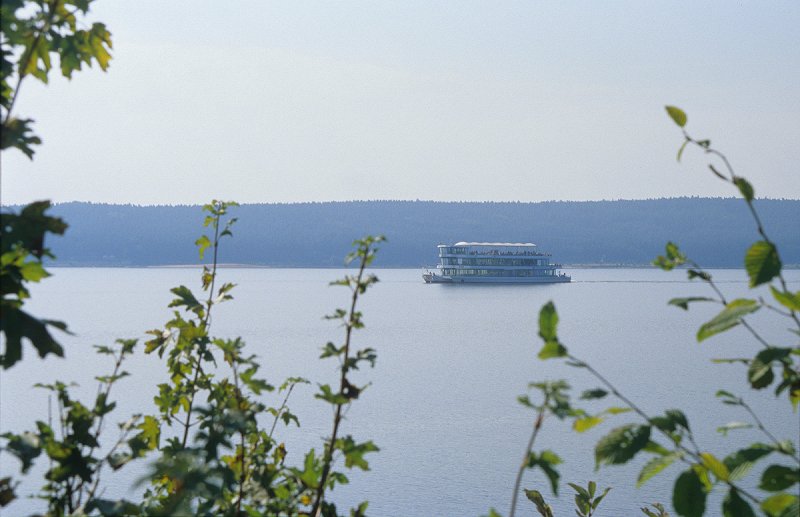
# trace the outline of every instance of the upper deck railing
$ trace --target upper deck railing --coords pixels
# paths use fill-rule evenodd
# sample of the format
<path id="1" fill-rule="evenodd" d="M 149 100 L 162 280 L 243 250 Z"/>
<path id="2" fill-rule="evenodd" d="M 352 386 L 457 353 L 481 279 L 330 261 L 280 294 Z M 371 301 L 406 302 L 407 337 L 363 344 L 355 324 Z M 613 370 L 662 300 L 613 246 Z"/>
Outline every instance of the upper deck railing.
<path id="1" fill-rule="evenodd" d="M 467 255 L 474 256 L 530 256 L 543 257 L 552 256 L 548 253 L 539 252 L 535 250 L 536 245 L 531 243 L 474 243 L 460 242 L 453 245 L 438 245 L 439 257 L 452 256 L 463 256 Z"/>

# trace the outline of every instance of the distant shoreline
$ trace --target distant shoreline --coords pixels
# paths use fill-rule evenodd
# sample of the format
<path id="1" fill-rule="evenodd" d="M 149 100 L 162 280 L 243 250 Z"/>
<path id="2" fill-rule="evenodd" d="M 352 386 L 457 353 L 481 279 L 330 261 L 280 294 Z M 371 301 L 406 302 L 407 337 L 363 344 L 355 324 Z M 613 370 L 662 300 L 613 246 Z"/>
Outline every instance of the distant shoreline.
<path id="1" fill-rule="evenodd" d="M 107 269 L 201 269 L 204 264 L 174 264 L 152 265 L 101 265 L 48 264 L 47 268 L 56 269 L 102 268 Z M 277 265 L 279 266 L 252 264 L 218 264 L 217 268 L 224 269 L 328 269 L 332 270 L 339 269 L 348 269 L 345 265 L 337 266 L 309 266 Z M 568 264 L 559 269 L 657 269 L 657 267 L 649 264 Z M 431 266 L 378 266 L 373 269 L 384 269 L 399 270 L 403 269 L 416 270 Z M 703 268 L 709 270 L 744 270 L 744 267 L 729 267 L 721 266 Z M 783 265 L 783 270 L 800 270 L 800 264 Z M 677 268 L 684 271 L 689 268 Z"/>

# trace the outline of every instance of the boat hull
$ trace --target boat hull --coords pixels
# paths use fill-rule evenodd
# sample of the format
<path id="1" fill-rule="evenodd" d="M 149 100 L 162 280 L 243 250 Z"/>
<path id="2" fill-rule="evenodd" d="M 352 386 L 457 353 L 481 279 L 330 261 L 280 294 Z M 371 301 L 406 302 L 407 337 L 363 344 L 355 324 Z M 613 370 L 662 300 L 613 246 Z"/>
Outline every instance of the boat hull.
<path id="1" fill-rule="evenodd" d="M 446 276 L 430 274 L 423 274 L 424 283 L 437 284 L 542 284 L 565 283 L 571 282 L 571 276 L 562 275 L 549 277 L 465 277 L 454 278 Z"/>

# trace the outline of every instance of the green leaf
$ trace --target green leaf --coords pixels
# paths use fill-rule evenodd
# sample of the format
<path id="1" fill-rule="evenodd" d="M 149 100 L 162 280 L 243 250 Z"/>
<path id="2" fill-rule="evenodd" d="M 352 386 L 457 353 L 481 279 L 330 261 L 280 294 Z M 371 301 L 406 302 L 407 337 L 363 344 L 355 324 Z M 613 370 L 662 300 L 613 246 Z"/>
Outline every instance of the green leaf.
<path id="1" fill-rule="evenodd" d="M 546 360 L 546 359 L 564 357 L 566 356 L 566 348 L 558 342 L 546 342 L 540 351 L 538 355 L 539 359 Z"/>
<path id="2" fill-rule="evenodd" d="M 169 307 L 174 307 L 185 306 L 187 311 L 202 311 L 202 304 L 197 299 L 189 288 L 182 285 L 181 286 L 171 289 L 171 292 L 179 297 L 175 299 L 169 304 Z"/>
<path id="3" fill-rule="evenodd" d="M 603 398 L 609 393 L 605 390 L 600 388 L 590 390 L 586 390 L 581 394 L 580 399 L 584 400 L 599 399 Z"/>
<path id="4" fill-rule="evenodd" d="M 723 399 L 722 402 L 729 405 L 742 405 L 742 400 L 738 397 L 732 393 L 725 390 L 718 390 L 715 395 L 717 397 Z M 749 364 L 749 360 L 742 360 L 745 364 Z M 739 361 L 737 360 L 730 360 L 733 361 Z M 717 361 L 722 361 L 721 359 Z"/>
<path id="5" fill-rule="evenodd" d="M 669 271 L 685 263 L 686 261 L 686 257 L 680 250 L 676 244 L 670 241 L 665 245 L 665 255 L 656 257 L 652 264 L 665 271 Z"/>
<path id="6" fill-rule="evenodd" d="M 739 429 L 745 429 L 752 428 L 754 425 L 742 422 L 730 422 L 722 426 L 717 428 L 717 432 L 718 432 L 724 436 L 727 436 L 728 431 Z"/>
<path id="7" fill-rule="evenodd" d="M 700 327 L 697 334 L 697 340 L 700 342 L 712 336 L 725 331 L 738 325 L 742 317 L 758 310 L 760 306 L 757 301 L 749 299 L 736 299 L 726 305 L 724 309 L 712 319 Z"/>
<path id="8" fill-rule="evenodd" d="M 602 464 L 624 464 L 632 458 L 649 443 L 651 427 L 639 425 L 630 424 L 615 429 L 599 440 L 595 447 L 596 469 Z"/>
<path id="9" fill-rule="evenodd" d="M 764 363 L 770 363 L 774 361 L 783 361 L 791 355 L 793 349 L 789 348 L 775 347 L 770 347 L 760 351 L 755 358 Z"/>
<path id="10" fill-rule="evenodd" d="M 577 432 L 582 433 L 603 422 L 603 418 L 596 416 L 588 416 L 588 417 L 576 419 L 573 424 L 573 429 Z"/>
<path id="11" fill-rule="evenodd" d="M 687 419 L 685 415 L 681 410 L 675 409 L 670 409 L 665 412 L 665 415 L 673 422 L 677 425 L 682 427 L 687 430 L 690 430 L 689 424 Z"/>
<path id="12" fill-rule="evenodd" d="M 557 340 L 556 330 L 557 331 L 558 316 L 554 305 L 552 301 L 548 302 L 541 308 L 539 318 L 539 334 L 542 339 L 546 341 L 550 341 Z"/>
<path id="13" fill-rule="evenodd" d="M 22 358 L 22 340 L 25 339 L 31 342 L 39 356 L 43 358 L 50 353 L 63 358 L 64 352 L 60 344 L 56 342 L 50 332 L 49 327 L 53 327 L 68 333 L 65 324 L 61 322 L 36 318 L 28 313 L 3 303 L 2 308 L 2 318 L 0 318 L 0 330 L 5 336 L 5 348 L 0 356 L 0 365 L 7 370 Z"/>
<path id="14" fill-rule="evenodd" d="M 687 270 L 687 275 L 690 280 L 697 278 L 699 278 L 704 281 L 711 281 L 712 277 L 708 272 L 692 269 Z"/>
<path id="15" fill-rule="evenodd" d="M 560 464 L 562 461 L 560 457 L 552 451 L 549 450 L 545 450 L 540 453 L 531 452 L 528 458 L 527 467 L 532 468 L 538 467 L 543 471 L 550 481 L 552 491 L 554 495 L 558 496 L 558 483 L 560 475 L 554 466 Z"/>
<path id="16" fill-rule="evenodd" d="M 669 301 L 668 304 L 677 306 L 687 311 L 689 303 L 701 301 L 707 301 L 712 302 L 717 301 L 711 298 L 705 297 L 686 297 L 682 298 L 674 298 Z"/>
<path id="17" fill-rule="evenodd" d="M 136 427 L 142 431 L 138 436 L 146 445 L 149 450 L 152 450 L 157 448 L 159 444 L 160 434 L 160 427 L 157 420 L 153 417 L 148 415 L 144 417 L 143 422 Z"/>
<path id="18" fill-rule="evenodd" d="M 663 505 L 659 503 L 651 503 L 653 510 L 648 507 L 641 507 L 640 509 L 643 513 L 649 517 L 669 517 L 669 515 L 666 511 Z"/>
<path id="19" fill-rule="evenodd" d="M 747 250 L 744 261 L 745 267 L 750 279 L 750 287 L 754 287 L 761 284 L 766 283 L 779 274 L 782 266 L 777 250 L 773 244 L 766 241 L 758 241 Z"/>
<path id="20" fill-rule="evenodd" d="M 651 418 L 651 423 L 663 431 L 670 433 L 676 431 L 679 426 L 689 431 L 689 424 L 683 412 L 676 409 L 666 410 L 664 417 L 655 417 Z"/>
<path id="21" fill-rule="evenodd" d="M 697 473 L 694 469 L 685 470 L 677 479 L 673 491 L 673 505 L 678 515 L 686 517 L 701 517 L 705 511 L 706 501 L 706 492 L 702 483 Z"/>
<path id="22" fill-rule="evenodd" d="M 108 463 L 113 470 L 117 470 L 129 462 L 133 457 L 130 453 L 124 452 L 118 452 L 113 454 L 108 457 Z"/>
<path id="23" fill-rule="evenodd" d="M 195 241 L 195 245 L 198 247 L 199 257 L 202 260 L 204 257 L 204 253 L 207 248 L 211 246 L 211 243 L 209 239 L 205 234 Z"/>
<path id="24" fill-rule="evenodd" d="M 757 461 L 773 452 L 774 448 L 769 445 L 760 443 L 754 443 L 748 447 L 737 451 L 727 456 L 723 461 L 730 472 L 730 480 L 733 481 L 743 478 L 755 464 Z"/>
<path id="25" fill-rule="evenodd" d="M 350 468 L 357 467 L 365 471 L 369 470 L 368 462 L 364 458 L 365 454 L 379 451 L 379 448 L 371 441 L 360 443 L 355 442 L 351 436 L 337 439 L 335 445 L 335 449 L 342 451 L 345 461 L 345 467 Z"/>
<path id="26" fill-rule="evenodd" d="M 541 308 L 539 316 L 539 336 L 543 339 L 545 343 L 538 356 L 541 360 L 558 357 L 563 357 L 567 355 L 567 350 L 559 341 L 557 335 L 557 330 L 558 316 L 554 305 L 552 301 L 549 301 Z"/>
<path id="27" fill-rule="evenodd" d="M 751 507 L 739 494 L 735 488 L 731 488 L 723 501 L 722 508 L 724 517 L 755 517 L 755 514 Z"/>
<path id="28" fill-rule="evenodd" d="M 604 489 L 603 494 L 602 494 L 596 498 L 592 504 L 592 510 L 596 509 L 605 497 L 610 491 L 613 487 L 608 487 Z"/>
<path id="29" fill-rule="evenodd" d="M 667 105 L 665 108 L 670 118 L 680 127 L 684 127 L 687 122 L 687 116 L 684 111 L 674 106 Z"/>
<path id="30" fill-rule="evenodd" d="M 781 465 L 771 465 L 766 469 L 762 475 L 759 487 L 760 489 L 771 492 L 781 491 L 799 482 L 800 482 L 800 471 Z"/>
<path id="31" fill-rule="evenodd" d="M 13 483 L 10 477 L 0 478 L 0 508 L 6 506 L 12 502 L 17 497 L 14 490 L 18 483 Z"/>
<path id="32" fill-rule="evenodd" d="M 650 440 L 643 450 L 646 452 L 649 452 L 661 456 L 665 456 L 672 453 L 672 452 L 659 444 Z"/>
<path id="33" fill-rule="evenodd" d="M 646 482 L 670 465 L 679 457 L 676 453 L 672 453 L 667 455 L 654 457 L 645 464 L 639 474 L 637 481 L 637 488 L 641 487 Z"/>
<path id="34" fill-rule="evenodd" d="M 702 464 L 721 481 L 728 481 L 730 477 L 730 473 L 726 465 L 715 457 L 713 454 L 705 452 L 700 454 L 702 460 Z"/>
<path id="35" fill-rule="evenodd" d="M 762 361 L 757 357 L 752 360 L 748 368 L 747 375 L 752 388 L 757 389 L 762 389 L 768 387 L 774 380 L 774 375 L 771 363 Z"/>
<path id="36" fill-rule="evenodd" d="M 9 433 L 4 433 L 1 437 L 7 440 L 3 450 L 8 452 L 17 457 L 22 464 L 21 470 L 24 475 L 33 464 L 33 460 L 37 458 L 42 452 L 42 443 L 39 437 L 35 433 L 29 432 L 25 432 L 19 435 Z"/>
<path id="37" fill-rule="evenodd" d="M 584 488 L 574 483 L 566 483 L 574 490 L 585 499 L 590 499 L 591 497 L 588 491 Z"/>
<path id="38" fill-rule="evenodd" d="M 800 292 L 794 293 L 787 291 L 779 291 L 774 286 L 770 286 L 774 298 L 784 306 L 793 311 L 800 311 Z"/>
<path id="39" fill-rule="evenodd" d="M 20 274 L 24 280 L 32 282 L 38 282 L 44 278 L 51 276 L 44 268 L 40 262 L 25 262 L 20 266 L 19 271 Z"/>
<path id="40" fill-rule="evenodd" d="M 748 181 L 743 178 L 737 176 L 733 180 L 734 183 L 738 188 L 744 199 L 751 202 L 754 198 L 754 190 L 752 186 Z"/>
<path id="41" fill-rule="evenodd" d="M 6 121 L 2 128 L 2 132 L 0 132 L 0 149 L 16 148 L 25 154 L 31 161 L 35 152 L 31 146 L 36 145 L 41 145 L 42 140 L 32 132 L 33 119 L 18 119 L 13 117 Z"/>
<path id="42" fill-rule="evenodd" d="M 792 508 L 796 508 L 798 504 L 798 497 L 790 494 L 782 493 L 771 496 L 761 503 L 761 509 L 771 517 L 790 517 Z"/>
<path id="43" fill-rule="evenodd" d="M 321 393 L 314 394 L 314 397 L 325 401 L 333 405 L 341 405 L 346 404 L 350 401 L 346 396 L 338 392 L 334 393 L 330 385 L 324 384 L 326 385 L 319 385 Z"/>
<path id="44" fill-rule="evenodd" d="M 535 490 L 531 490 L 525 489 L 524 491 L 527 498 L 531 501 L 536 505 L 537 510 L 542 517 L 553 517 L 552 509 L 544 500 L 542 495 L 539 491 Z"/>
<path id="45" fill-rule="evenodd" d="M 783 440 L 772 446 L 774 450 L 783 454 L 790 456 L 795 456 L 795 450 L 793 442 L 787 438 L 787 440 Z"/>

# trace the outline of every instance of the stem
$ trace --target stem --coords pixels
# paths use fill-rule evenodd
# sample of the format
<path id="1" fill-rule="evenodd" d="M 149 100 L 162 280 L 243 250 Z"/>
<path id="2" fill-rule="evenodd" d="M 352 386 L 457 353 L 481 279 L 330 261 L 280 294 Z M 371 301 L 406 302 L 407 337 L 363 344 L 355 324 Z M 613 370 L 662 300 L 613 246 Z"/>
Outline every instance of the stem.
<path id="1" fill-rule="evenodd" d="M 125 356 L 124 349 L 121 349 L 119 355 L 116 359 L 111 381 L 105 383 L 105 391 L 104 395 L 107 404 L 113 382 L 118 373 Z M 102 426 L 105 415 L 105 412 L 98 420 L 94 435 L 95 440 L 98 441 L 102 430 Z M 81 481 L 77 488 L 78 492 L 78 496 L 77 505 L 80 506 L 83 498 L 83 489 L 85 485 L 86 481 Z M 99 473 L 102 466 L 102 462 L 100 462 L 94 474 L 95 478 L 95 488 L 99 480 Z M 91 456 L 96 446 L 92 446 L 86 456 Z M 102 391 L 103 383 L 98 384 L 98 396 Z M 93 494 L 95 489 L 92 488 L 91 493 Z M 87 504 L 90 499 L 87 498 Z"/>
<path id="2" fill-rule="evenodd" d="M 792 316 L 790 312 L 787 312 L 766 302 L 763 298 L 759 298 L 761 305 L 768 309 L 781 315 L 786 317 L 790 317 Z"/>
<path id="3" fill-rule="evenodd" d="M 766 348 L 772 348 L 745 319 L 744 316 L 738 319 L 744 327 L 752 334 L 754 338 L 762 344 Z M 728 303 L 726 298 L 720 289 L 712 279 L 704 280 L 712 288 L 719 298 L 723 305 L 727 305 Z M 687 261 L 691 266 L 701 271 L 704 271 L 700 265 L 693 261 Z"/>
<path id="4" fill-rule="evenodd" d="M 221 214 L 215 214 L 214 227 L 215 231 L 213 249 L 214 247 L 211 275 L 211 280 L 208 299 L 206 302 L 206 309 L 201 326 L 206 329 L 206 335 L 208 335 L 208 329 L 213 301 L 213 295 L 217 271 L 218 250 L 219 242 L 219 225 Z M 182 448 L 185 448 L 188 440 L 189 429 L 191 426 L 191 417 L 194 399 L 197 392 L 196 386 L 202 369 L 201 361 L 204 347 L 201 347 L 197 356 L 194 377 L 191 384 L 191 393 L 185 422 L 183 423 L 184 427 L 184 431 L 181 443 Z"/>
<path id="5" fill-rule="evenodd" d="M 533 430 L 528 442 L 523 459 L 517 473 L 512 498 L 509 517 L 514 517 L 521 483 L 525 468 L 527 467 L 529 458 L 535 441 L 542 424 L 547 406 L 549 401 L 549 393 L 546 393 L 543 404 L 539 410 L 537 417 L 534 424 Z"/>
<path id="6" fill-rule="evenodd" d="M 52 431 L 52 395 L 48 393 L 48 426 Z M 49 463 L 48 470 L 52 470 L 53 466 L 53 462 L 52 458 L 48 455 L 48 461 Z"/>
<path id="7" fill-rule="evenodd" d="M 680 443 L 669 433 L 654 425 L 651 418 L 640 408 L 616 389 L 616 387 L 589 364 L 571 355 L 566 356 L 574 362 L 578 363 L 585 368 L 610 390 L 613 394 L 621 400 L 649 424 L 657 429 L 672 442 L 676 449 L 687 454 L 697 463 L 703 464 L 699 449 L 695 441 L 691 432 L 689 432 L 688 437 L 690 441 L 695 448 L 695 451 L 690 450 Z M 722 482 L 733 488 L 756 504 L 760 504 L 761 501 L 756 497 L 741 487 L 728 480 Z"/>
<path id="8" fill-rule="evenodd" d="M 729 174 L 729 178 L 726 178 L 711 165 L 709 166 L 713 172 L 725 181 L 734 184 L 738 177 L 729 161 L 725 155 L 716 149 L 709 148 L 699 144 L 696 140 L 689 136 L 687 132 L 683 129 L 683 134 L 687 140 L 704 149 L 707 154 L 712 154 L 720 158 L 723 162 Z M 744 198 L 745 201 L 757 227 L 757 231 L 764 241 L 772 246 L 779 261 L 780 259 L 778 248 L 772 240 L 767 235 L 761 220 L 751 199 Z M 789 292 L 786 281 L 783 275 L 782 271 L 778 271 L 777 277 L 784 292 Z M 794 321 L 800 330 L 800 319 L 797 312 L 791 309 L 789 315 Z"/>
<path id="9" fill-rule="evenodd" d="M 751 407 L 747 404 L 740 398 L 739 401 L 741 406 L 745 408 L 745 409 L 755 421 L 757 426 L 776 446 L 780 447 L 780 443 L 774 435 L 768 431 Z M 794 455 L 791 455 L 796 462 L 800 463 L 800 458 Z"/>
<path id="10" fill-rule="evenodd" d="M 295 385 L 294 383 L 289 386 L 286 395 L 281 405 L 276 414 L 268 436 L 272 439 L 273 434 L 281 414 L 286 407 L 287 406 L 287 402 L 292 391 Z"/>
<path id="11" fill-rule="evenodd" d="M 238 517 L 241 513 L 241 507 L 244 489 L 244 484 L 247 478 L 246 463 L 245 434 L 244 426 L 239 430 L 240 442 L 240 450 L 241 470 L 239 480 L 238 496 L 236 506 L 236 514 Z M 238 369 L 235 362 L 231 361 L 231 366 L 233 370 L 235 391 L 236 395 L 238 409 L 241 411 L 243 406 L 239 382 Z"/>
<path id="12" fill-rule="evenodd" d="M 80 507 L 83 509 L 91 501 L 99 485 L 99 473 L 103 466 L 116 451 L 122 443 L 124 443 L 130 431 L 130 428 L 121 431 L 120 437 L 116 443 L 104 458 L 103 461 L 99 462 L 97 470 L 95 473 L 95 479 L 93 485 L 87 493 L 86 503 Z"/>
<path id="13" fill-rule="evenodd" d="M 181 447 L 185 449 L 188 438 L 188 433 L 191 426 L 191 416 L 193 405 L 194 398 L 196 391 L 196 386 L 199 376 L 201 370 L 199 362 L 199 358 L 196 366 L 195 373 L 194 377 L 192 381 L 192 390 L 185 422 L 181 422 L 184 427 L 184 431 L 181 443 Z"/>
<path id="14" fill-rule="evenodd" d="M 344 346 L 344 360 L 341 369 L 339 394 L 344 394 L 348 383 L 347 379 L 349 352 L 352 331 L 356 323 L 355 310 L 364 271 L 366 267 L 369 255 L 369 246 L 366 246 L 355 282 L 353 286 L 349 316 L 346 326 L 346 332 Z M 331 437 L 326 446 L 322 473 L 310 515 L 314 517 L 319 517 L 321 513 L 321 504 L 323 500 L 325 487 L 330 471 L 335 443 L 341 421 L 343 404 L 336 404 Z"/>

